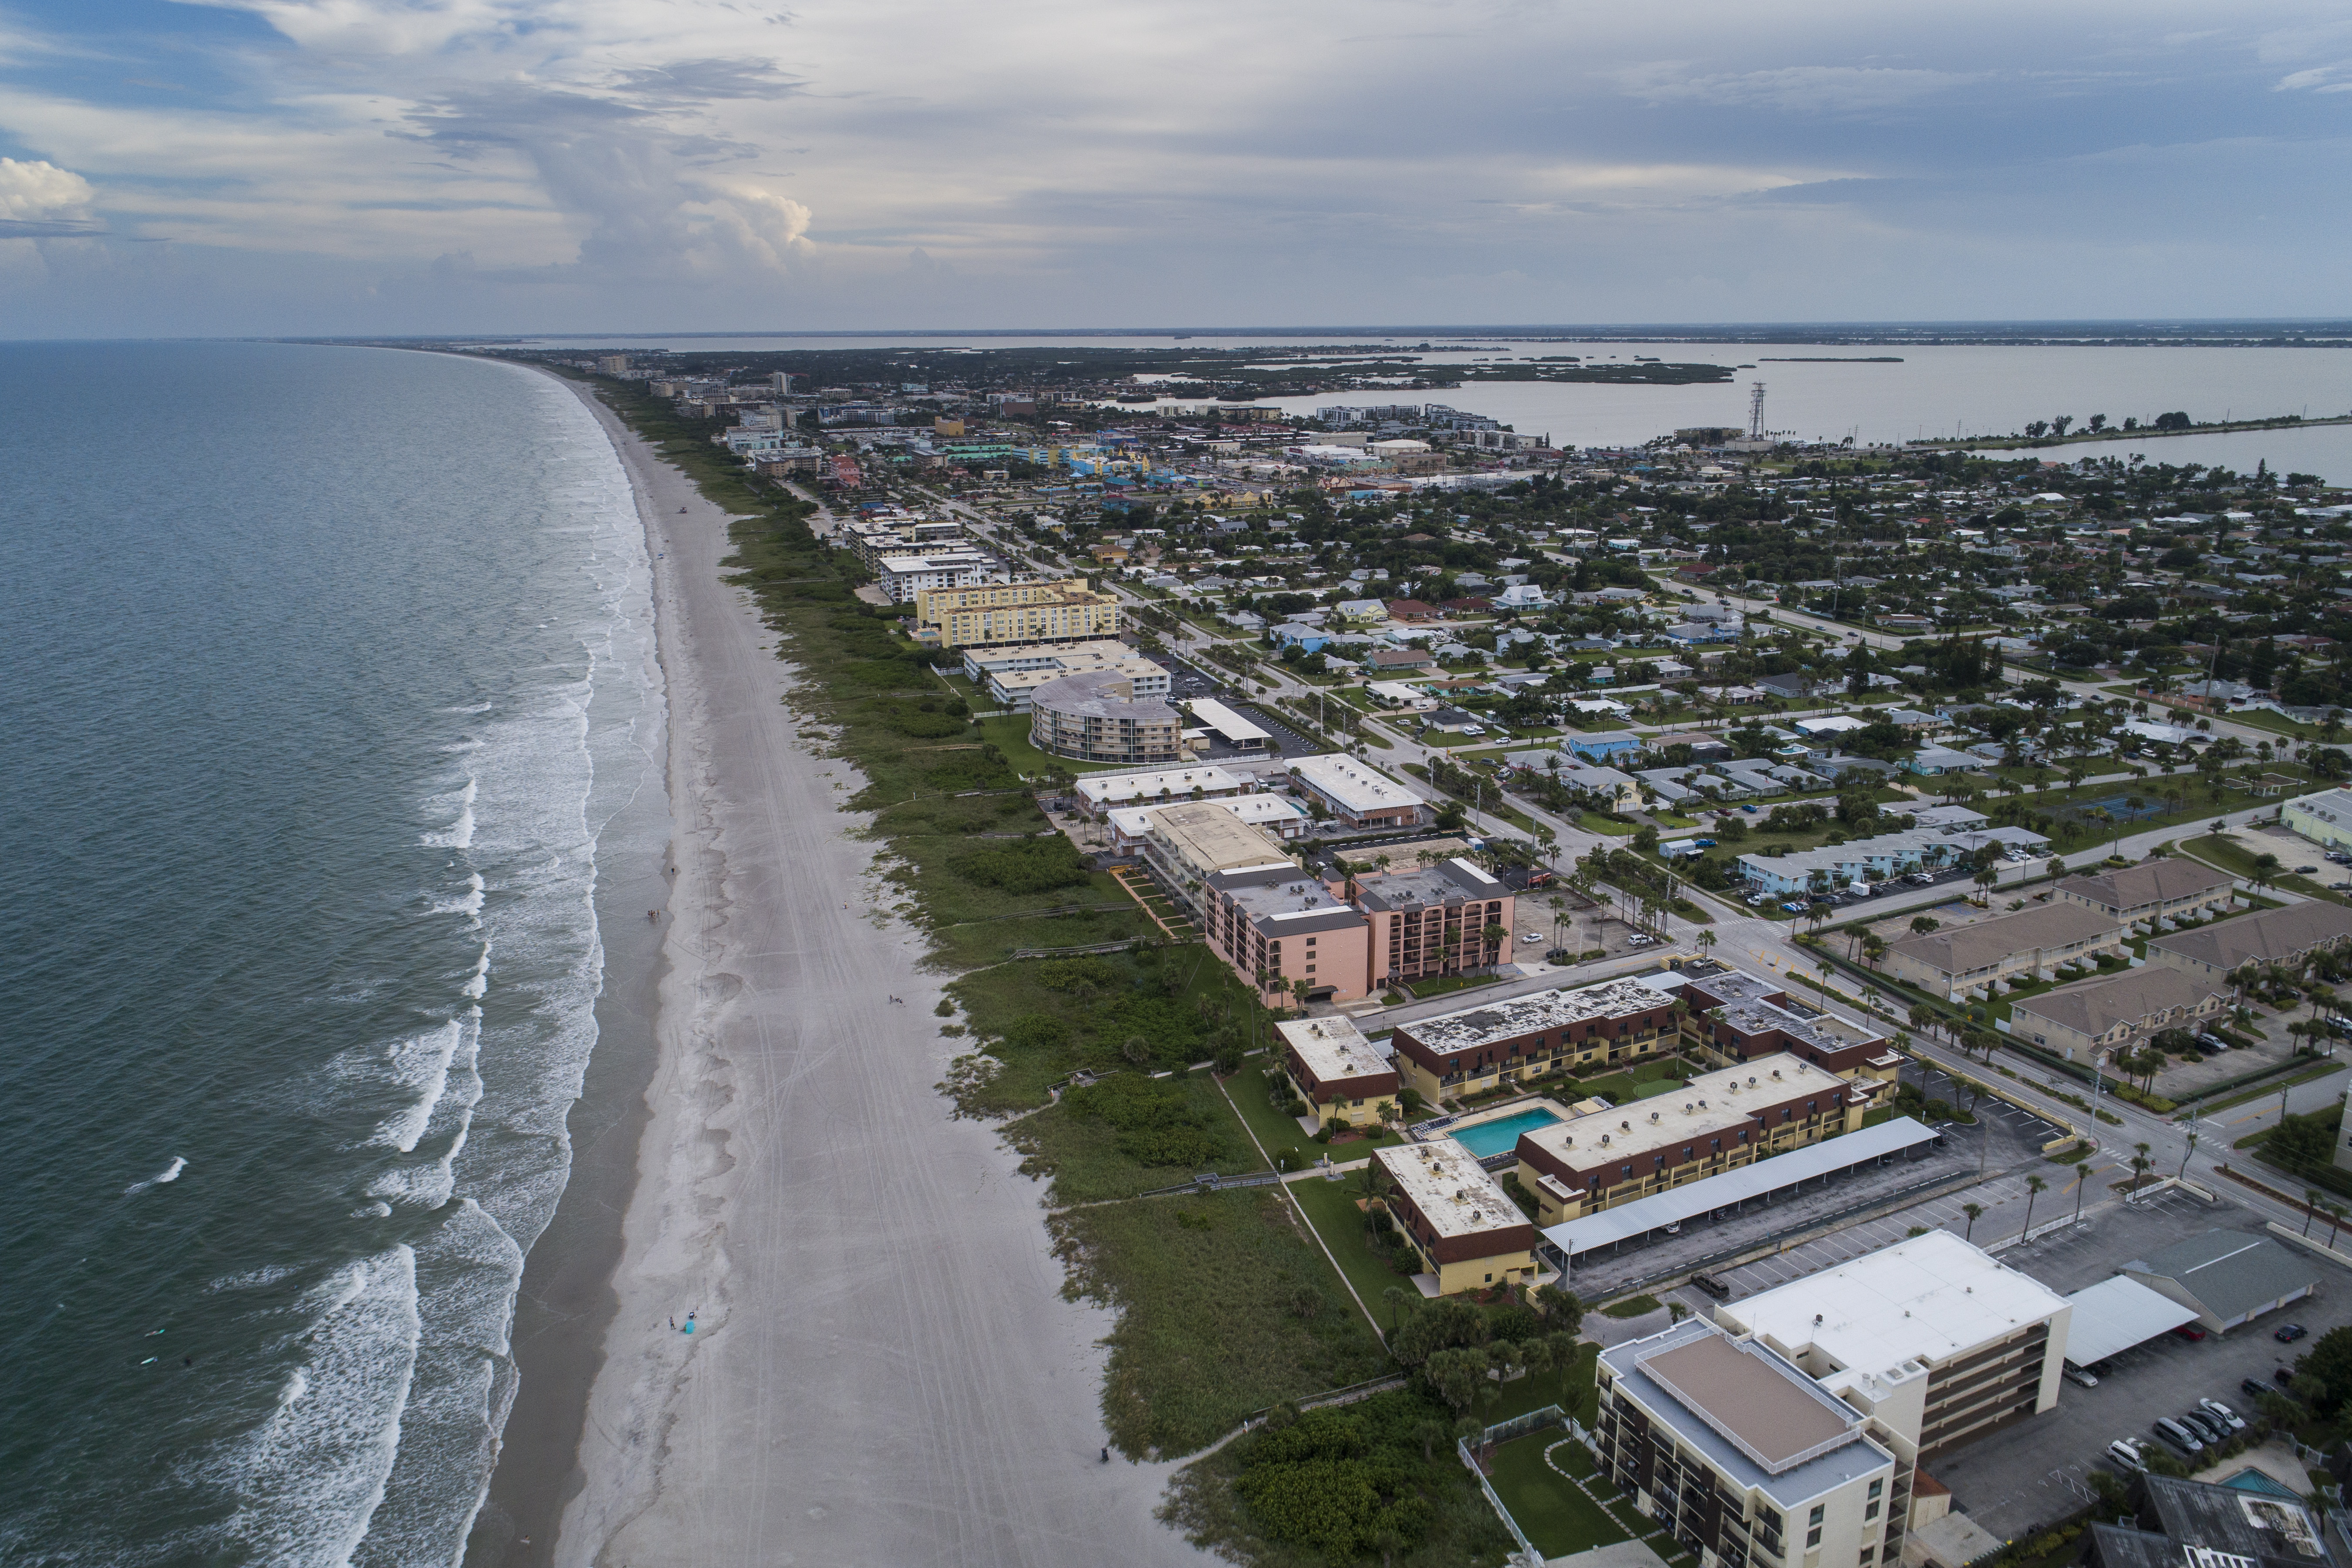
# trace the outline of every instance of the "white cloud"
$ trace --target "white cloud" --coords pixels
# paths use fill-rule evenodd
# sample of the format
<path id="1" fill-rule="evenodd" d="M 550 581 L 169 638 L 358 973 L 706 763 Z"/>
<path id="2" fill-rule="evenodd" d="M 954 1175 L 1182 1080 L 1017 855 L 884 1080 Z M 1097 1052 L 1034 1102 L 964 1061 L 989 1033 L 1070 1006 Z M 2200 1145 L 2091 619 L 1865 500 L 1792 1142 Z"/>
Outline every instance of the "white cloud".
<path id="1" fill-rule="evenodd" d="M 25 238 L 86 235 L 100 226 L 92 212 L 93 191 L 81 175 L 44 161 L 22 161 L 0 156 L 0 238 Z"/>
<path id="2" fill-rule="evenodd" d="M 1687 62 L 1654 62 L 1626 68 L 1618 77 L 1627 94 L 1647 103 L 1699 102 L 1786 110 L 1847 113 L 1890 109 L 1981 83 L 1984 74 L 1876 66 L 1802 65 L 1730 73 L 1691 74 Z"/>

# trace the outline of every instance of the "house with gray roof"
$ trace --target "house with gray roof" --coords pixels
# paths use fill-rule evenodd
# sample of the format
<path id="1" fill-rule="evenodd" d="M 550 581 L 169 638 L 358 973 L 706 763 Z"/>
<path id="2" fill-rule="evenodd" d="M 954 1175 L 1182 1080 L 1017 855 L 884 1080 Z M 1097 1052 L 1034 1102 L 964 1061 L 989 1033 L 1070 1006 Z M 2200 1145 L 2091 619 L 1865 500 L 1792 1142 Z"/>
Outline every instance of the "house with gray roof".
<path id="1" fill-rule="evenodd" d="M 2296 967 L 2315 952 L 2342 945 L 2352 934 L 2352 909 L 2315 900 L 2273 910 L 2255 912 L 2153 938 L 2147 944 L 2147 962 L 2178 969 L 2199 980 L 2217 983 L 2240 966 L 2251 963 Z"/>
<path id="2" fill-rule="evenodd" d="M 2073 1059 L 2092 1060 L 2110 1051 L 2130 1048 L 2165 1028 L 2194 1029 L 2223 1009 L 2229 1000 L 2227 985 L 2199 981 L 2176 969 L 2151 964 L 2113 975 L 2085 980 L 2011 1004 L 2011 1036 Z"/>

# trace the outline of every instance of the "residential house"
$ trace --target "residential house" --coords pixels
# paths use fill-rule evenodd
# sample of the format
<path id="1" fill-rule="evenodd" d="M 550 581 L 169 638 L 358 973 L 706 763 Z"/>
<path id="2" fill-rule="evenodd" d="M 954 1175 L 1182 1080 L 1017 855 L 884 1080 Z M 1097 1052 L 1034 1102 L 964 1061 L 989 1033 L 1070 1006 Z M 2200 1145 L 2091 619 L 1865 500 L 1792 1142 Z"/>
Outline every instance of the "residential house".
<path id="1" fill-rule="evenodd" d="M 2201 920 L 2233 909 L 2236 880 L 2231 874 L 2187 858 L 2158 858 L 2122 870 L 2070 877 L 2053 889 L 2058 899 L 2098 910 L 2124 923 L 2154 931 L 2166 923 L 2184 918 Z"/>
<path id="2" fill-rule="evenodd" d="M 2001 983 L 2053 979 L 2060 966 L 2083 966 L 2101 953 L 2126 957 L 2128 932 L 2121 922 L 2103 912 L 2078 904 L 2056 901 L 2018 912 L 1906 938 L 1890 944 L 1882 967 L 1892 977 L 1953 1002 L 1978 992 L 1990 997 Z"/>
<path id="3" fill-rule="evenodd" d="M 2089 1060 L 2134 1047 L 2158 1032 L 2172 1028 L 2196 1029 L 2227 1006 L 2227 985 L 2197 979 L 2178 969 L 2152 963 L 2142 968 L 2084 981 L 2011 1003 L 2011 1035 L 2073 1059 Z"/>

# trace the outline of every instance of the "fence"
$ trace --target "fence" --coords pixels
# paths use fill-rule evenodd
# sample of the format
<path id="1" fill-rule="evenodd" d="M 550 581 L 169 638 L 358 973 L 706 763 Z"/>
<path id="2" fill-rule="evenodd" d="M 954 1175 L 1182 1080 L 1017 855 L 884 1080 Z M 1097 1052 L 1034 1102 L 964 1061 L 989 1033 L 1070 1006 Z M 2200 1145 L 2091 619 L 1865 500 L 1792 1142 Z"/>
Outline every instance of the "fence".
<path id="1" fill-rule="evenodd" d="M 1456 1438 L 1457 1455 L 1465 1466 L 1475 1479 L 1487 1501 L 1514 1540 L 1518 1549 L 1517 1561 L 1533 1568 L 1545 1561 L 1541 1553 L 1538 1552 L 1496 1490 L 1473 1454 L 1465 1438 Z"/>
<path id="2" fill-rule="evenodd" d="M 1280 1184 L 1283 1174 L 1276 1172 L 1264 1172 L 1234 1175 L 1226 1175 L 1213 1172 L 1197 1174 L 1191 1181 L 1139 1194 L 1142 1197 L 1199 1193 L 1215 1193 L 1223 1190 L 1255 1187 Z"/>
<path id="3" fill-rule="evenodd" d="M 1558 1426 L 1566 1428 L 1570 1436 L 1580 1442 L 1588 1442 L 1589 1436 L 1584 1428 L 1558 1405 L 1551 1405 L 1511 1417 L 1486 1428 L 1480 1440 L 1484 1444 L 1490 1445 L 1507 1442 L 1533 1432 Z"/>

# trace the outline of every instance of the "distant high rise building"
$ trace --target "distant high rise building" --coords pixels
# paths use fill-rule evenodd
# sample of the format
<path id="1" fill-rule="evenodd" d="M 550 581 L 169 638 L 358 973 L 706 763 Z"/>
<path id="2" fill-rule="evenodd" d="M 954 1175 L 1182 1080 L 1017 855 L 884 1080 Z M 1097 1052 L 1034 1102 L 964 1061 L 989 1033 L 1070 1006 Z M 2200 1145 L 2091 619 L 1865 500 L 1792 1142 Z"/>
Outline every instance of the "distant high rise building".
<path id="1" fill-rule="evenodd" d="M 630 357 L 626 354 L 599 355 L 595 363 L 599 373 L 617 376 L 627 375 L 631 366 Z"/>
<path id="2" fill-rule="evenodd" d="M 778 372 L 772 374 L 769 378 L 772 390 L 780 395 L 789 395 L 792 391 L 793 375 L 788 373 Z"/>

